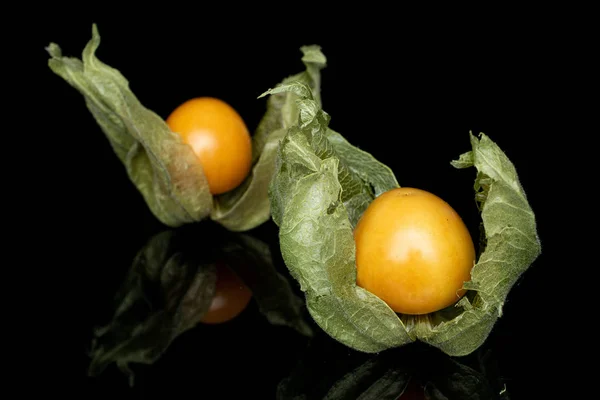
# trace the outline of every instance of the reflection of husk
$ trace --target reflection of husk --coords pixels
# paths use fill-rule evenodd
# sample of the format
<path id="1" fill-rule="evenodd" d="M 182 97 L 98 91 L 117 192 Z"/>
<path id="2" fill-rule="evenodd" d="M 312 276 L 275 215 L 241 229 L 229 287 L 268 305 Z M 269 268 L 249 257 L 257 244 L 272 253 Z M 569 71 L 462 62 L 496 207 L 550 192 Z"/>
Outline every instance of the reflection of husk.
<path id="1" fill-rule="evenodd" d="M 316 399 L 399 399 L 412 386 L 421 397 L 426 393 L 429 399 L 508 399 L 508 393 L 492 350 L 480 349 L 472 357 L 462 358 L 454 358 L 428 346 L 403 347 L 376 354 L 369 354 L 353 351 L 330 339 L 327 335 L 317 334 L 310 342 L 302 357 L 288 375 L 278 385 L 276 398 L 282 400 L 294 398 Z"/>
<path id="2" fill-rule="evenodd" d="M 153 236 L 138 253 L 126 278 L 115 297 L 115 310 L 112 320 L 105 326 L 95 329 L 90 354 L 91 360 L 88 372 L 90 376 L 98 376 L 112 361 L 128 376 L 132 385 L 134 377 L 128 363 L 152 364 L 161 357 L 173 341 L 184 332 L 197 326 L 208 311 L 215 293 L 218 264 L 226 264 L 248 287 L 262 314 L 271 324 L 289 327 L 306 336 L 312 336 L 311 326 L 304 320 L 303 303 L 292 291 L 288 281 L 278 273 L 272 263 L 271 254 L 267 244 L 252 236 L 229 232 L 223 228 L 207 222 L 208 225 L 184 227 L 176 231 L 165 231 Z M 203 245 L 198 245 L 198 238 L 203 238 Z"/>
<path id="3" fill-rule="evenodd" d="M 98 376 L 110 363 L 115 362 L 121 371 L 129 376 L 130 384 L 133 385 L 134 375 L 128 365 L 129 363 L 152 364 L 165 352 L 175 338 L 199 323 L 209 307 L 214 294 L 216 279 L 215 267 L 210 259 L 202 260 L 186 257 L 182 252 L 180 237 L 173 231 L 167 231 L 154 235 L 138 253 L 126 278 L 115 297 L 115 312 L 110 324 L 95 330 L 90 353 L 91 360 L 88 371 L 89 376 Z"/>

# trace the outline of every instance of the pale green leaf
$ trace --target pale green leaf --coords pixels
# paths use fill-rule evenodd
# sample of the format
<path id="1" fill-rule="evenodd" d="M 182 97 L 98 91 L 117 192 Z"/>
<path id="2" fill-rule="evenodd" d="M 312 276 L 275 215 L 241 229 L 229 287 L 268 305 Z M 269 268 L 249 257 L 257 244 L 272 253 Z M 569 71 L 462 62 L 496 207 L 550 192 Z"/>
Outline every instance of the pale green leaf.
<path id="1" fill-rule="evenodd" d="M 451 161 L 451 165 L 458 169 L 468 168 L 469 167 L 473 166 L 473 155 L 472 151 L 470 151 L 460 155 L 458 160 L 455 160 Z"/>
<path id="2" fill-rule="evenodd" d="M 285 130 L 280 129 L 271 133 L 263 148 L 257 163 L 253 166 L 251 174 L 241 185 L 233 191 L 216 197 L 210 218 L 232 231 L 245 231 L 255 228 L 270 219 L 270 203 L 268 195 L 269 186 L 275 169 L 275 161 L 280 140 L 285 135 Z"/>
<path id="3" fill-rule="evenodd" d="M 364 181 L 340 160 L 326 136 L 328 117 L 309 99 L 299 99 L 300 112 L 298 126 L 292 127 L 280 145 L 277 173 L 272 182 L 271 195 L 274 212 L 280 213 L 273 219 L 280 224 L 280 246 L 284 260 L 290 271 L 306 293 L 307 306 L 314 320 L 329 334 L 341 342 L 362 351 L 375 352 L 404 344 L 411 341 L 401 321 L 383 301 L 370 293 L 356 286 L 355 253 L 351 219 L 346 209 L 352 207 L 355 211 L 367 205 L 374 197 L 368 182 Z M 288 85 L 290 89 L 302 87 L 302 83 Z M 355 201 L 358 196 L 363 203 Z M 304 93 L 299 88 L 295 93 Z"/>
<path id="4" fill-rule="evenodd" d="M 107 137 L 113 149 L 125 167 L 129 177 L 143 196 L 150 209 L 158 219 L 168 226 L 178 226 L 203 219 L 209 214 L 212 208 L 212 199 L 205 176 L 191 147 L 183 143 L 179 135 L 172 133 L 164 121 L 156 114 L 142 105 L 129 88 L 127 80 L 115 69 L 101 62 L 95 55 L 100 42 L 98 31 L 94 24 L 92 38 L 84 49 L 81 61 L 75 58 L 63 57 L 58 45 L 52 43 L 48 48 L 50 55 L 49 65 L 52 71 L 64 79 L 84 96 L 87 107 Z"/>
<path id="5" fill-rule="evenodd" d="M 333 157 L 339 160 L 338 169 L 338 179 L 343 188 L 341 199 L 344 204 L 353 228 L 368 205 L 385 186 L 390 188 L 398 186 L 395 178 L 389 169 L 379 163 L 368 154 L 357 149 L 353 149 L 334 132 L 328 129 L 330 117 L 324 112 L 314 98 L 309 87 L 301 82 L 289 82 L 274 89 L 270 89 L 266 94 L 282 91 L 290 91 L 300 96 L 297 101 L 299 109 L 297 125 L 290 128 L 289 132 L 298 130 L 302 133 L 295 140 L 307 140 L 309 150 L 297 155 L 302 158 L 313 158 L 322 160 Z M 276 190 L 279 184 L 270 188 L 276 191 L 270 195 L 272 199 L 281 196 L 285 196 L 286 186 L 294 183 L 288 181 L 296 179 L 290 176 L 285 177 L 288 172 L 288 166 L 278 164 L 276 169 L 282 174 L 281 181 L 284 187 L 280 190 Z M 278 201 L 272 204 L 272 217 L 277 224 L 281 224 L 282 210 L 279 206 L 282 202 Z M 355 172 L 361 161 L 365 161 L 365 169 L 370 170 L 371 174 Z M 295 143 L 291 143 L 284 158 L 299 151 Z M 300 168 L 302 163 L 291 165 L 290 168 Z"/>
<path id="6" fill-rule="evenodd" d="M 410 340 L 407 335 L 403 336 L 395 333 L 404 331 L 401 321 L 385 303 L 365 290 L 355 286 L 356 275 L 354 265 L 354 241 L 350 224 L 344 207 L 340 201 L 341 187 L 337 181 L 337 160 L 330 158 L 323 161 L 319 170 L 302 178 L 293 196 L 286 207 L 280 232 L 280 240 L 283 257 L 287 265 L 296 267 L 294 275 L 298 276 L 307 297 L 307 306 L 314 319 L 326 332 L 340 341 L 360 350 L 374 352 L 402 344 Z"/>
<path id="7" fill-rule="evenodd" d="M 296 103 L 297 98 L 296 94 L 292 92 L 278 91 L 278 93 L 270 96 L 267 101 L 267 110 L 260 122 L 253 137 L 253 161 L 256 161 L 262 152 L 263 147 L 272 133 L 281 130 L 285 131 L 297 122 L 298 114 L 298 109 Z M 326 65 L 326 58 L 320 50 L 320 46 L 303 46 L 301 50 L 303 54 L 302 60 L 307 70 L 286 78 L 277 86 L 284 85 L 289 82 L 302 82 L 310 87 L 314 93 L 319 93 L 321 79 L 320 72 Z M 320 102 L 319 97 L 315 95 L 315 99 Z M 265 93 L 258 97 L 261 98 L 267 94 Z"/>
<path id="8" fill-rule="evenodd" d="M 232 231 L 245 231 L 253 228 L 270 219 L 270 202 L 268 193 L 269 185 L 275 169 L 275 162 L 279 143 L 298 115 L 298 108 L 295 101 L 295 93 L 281 91 L 279 95 L 269 97 L 267 103 L 267 111 L 261 120 L 253 137 L 253 159 L 254 163 L 251 175 L 237 188 L 231 192 L 216 197 L 211 218 Z M 320 91 L 320 70 L 325 66 L 326 61 L 318 46 L 305 46 L 301 48 L 304 55 L 302 59 L 305 65 L 306 70 L 294 76 L 294 79 L 304 82 L 314 91 Z M 285 84 L 290 78 L 286 78 L 281 85 Z"/>
<path id="9" fill-rule="evenodd" d="M 370 154 L 352 145 L 340 134 L 328 128 L 327 133 L 327 138 L 334 148 L 337 155 L 352 172 L 359 176 L 363 181 L 367 182 L 372 186 L 375 197 L 383 193 L 399 186 L 395 176 L 390 168 L 378 161 Z"/>
<path id="10" fill-rule="evenodd" d="M 472 279 L 464 286 L 476 293 L 470 307 L 453 319 L 432 328 L 422 339 L 438 347 L 448 354 L 458 356 L 468 354 L 476 349 L 484 342 L 496 321 L 502 314 L 503 305 L 513 285 L 541 253 L 541 245 L 537 234 L 535 217 L 520 183 L 514 166 L 502 150 L 484 134 L 480 134 L 480 139 L 471 134 L 472 151 L 469 156 L 461 156 L 461 160 L 471 160 L 478 172 L 475 187 L 478 191 L 477 198 L 481 205 L 481 214 L 487 243 L 471 273 Z M 459 160 L 458 168 L 465 165 Z"/>

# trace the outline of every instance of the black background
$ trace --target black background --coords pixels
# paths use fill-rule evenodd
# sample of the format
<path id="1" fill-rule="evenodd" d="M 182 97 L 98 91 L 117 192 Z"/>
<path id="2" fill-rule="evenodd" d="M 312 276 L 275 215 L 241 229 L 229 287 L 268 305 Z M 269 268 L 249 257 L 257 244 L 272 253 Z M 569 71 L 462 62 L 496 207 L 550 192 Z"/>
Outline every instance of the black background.
<path id="1" fill-rule="evenodd" d="M 164 118 L 179 104 L 194 96 L 216 96 L 232 104 L 253 131 L 265 109 L 265 100 L 256 97 L 288 75 L 302 71 L 300 45 L 318 43 L 329 61 L 322 73 L 323 108 L 331 115 L 331 127 L 393 169 L 400 184 L 430 190 L 450 202 L 476 235 L 478 220 L 472 189 L 474 171 L 453 169 L 449 162 L 469 149 L 469 131 L 487 133 L 513 160 L 538 221 L 543 253 L 511 291 L 503 313 L 486 344 L 494 353 L 511 398 L 522 399 L 548 388 L 552 371 L 558 368 L 551 339 L 540 340 L 539 328 L 554 316 L 543 303 L 554 294 L 559 261 L 547 255 L 553 215 L 545 199 L 553 156 L 547 145 L 561 122 L 554 104 L 561 82 L 548 83 L 560 72 L 556 62 L 562 56 L 561 26 L 531 23 L 531 16 L 497 21 L 490 15 L 466 20 L 446 20 L 441 12 L 435 19 L 421 15 L 420 24 L 411 24 L 411 14 L 383 19 L 386 11 L 349 20 L 340 13 L 323 14 L 291 8 L 285 11 L 243 15 L 207 9 L 190 19 L 169 16 L 114 19 L 91 13 L 71 17 L 54 9 L 37 28 L 33 51 L 42 88 L 43 120 L 51 124 L 37 143 L 49 159 L 38 169 L 40 193 L 55 194 L 44 204 L 46 222 L 37 234 L 46 238 L 45 259 L 61 268 L 43 268 L 40 279 L 44 300 L 37 328 L 28 332 L 41 351 L 50 350 L 51 357 L 40 357 L 38 371 L 49 376 L 59 373 L 51 387 L 89 397 L 128 394 L 133 398 L 188 395 L 211 398 L 234 398 L 242 395 L 273 399 L 277 383 L 289 374 L 307 345 L 305 339 L 283 328 L 271 327 L 252 305 L 230 325 L 193 331 L 178 339 L 156 365 L 141 370 L 138 387 L 129 389 L 125 378 L 113 367 L 99 378 L 86 377 L 87 354 L 92 328 L 111 319 L 111 300 L 138 249 L 154 234 L 164 229 L 152 216 L 87 109 L 80 94 L 49 70 L 44 46 L 53 41 L 61 46 L 64 54 L 78 57 L 91 35 L 91 24 L 97 22 L 102 41 L 96 56 L 123 73 L 140 102 Z M 256 232 L 276 245 L 276 230 L 269 221 Z"/>

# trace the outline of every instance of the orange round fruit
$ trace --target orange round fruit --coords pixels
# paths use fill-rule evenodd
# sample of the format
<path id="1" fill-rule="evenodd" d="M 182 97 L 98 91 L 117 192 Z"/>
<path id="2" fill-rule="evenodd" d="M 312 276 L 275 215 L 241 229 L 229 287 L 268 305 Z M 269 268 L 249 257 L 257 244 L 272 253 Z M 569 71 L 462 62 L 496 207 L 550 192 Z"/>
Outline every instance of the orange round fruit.
<path id="1" fill-rule="evenodd" d="M 390 306 L 397 313 L 418 315 L 434 312 L 456 303 L 465 293 L 463 283 L 471 279 L 470 274 L 476 255 L 473 241 L 467 227 L 453 208 L 438 196 L 423 190 L 412 188 L 396 188 L 381 194 L 369 205 L 360 219 L 354 231 L 356 251 L 357 285 L 376 295 Z"/>
<path id="2" fill-rule="evenodd" d="M 197 156 L 203 168 L 211 193 L 217 195 L 230 191 L 239 186 L 250 173 L 252 160 L 252 144 L 251 137 L 245 123 L 239 114 L 227 103 L 219 99 L 211 97 L 198 97 L 187 101 L 176 108 L 165 120 L 171 131 L 180 134 L 184 142 L 190 145 Z"/>

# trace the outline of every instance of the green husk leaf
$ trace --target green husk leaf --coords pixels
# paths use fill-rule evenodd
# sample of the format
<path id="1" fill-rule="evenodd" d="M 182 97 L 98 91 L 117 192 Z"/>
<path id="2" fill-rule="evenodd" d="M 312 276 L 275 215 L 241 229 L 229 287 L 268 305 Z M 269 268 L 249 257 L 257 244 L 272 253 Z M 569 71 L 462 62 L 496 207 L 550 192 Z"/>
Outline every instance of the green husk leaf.
<path id="1" fill-rule="evenodd" d="M 271 134 L 263 147 L 263 151 L 248 178 L 237 188 L 230 192 L 215 197 L 214 207 L 210 215 L 211 219 L 232 231 L 239 232 L 246 231 L 256 227 L 270 219 L 270 203 L 268 197 L 268 190 L 273 173 L 277 151 L 279 143 L 285 132 L 284 130 L 277 130 Z"/>
<path id="2" fill-rule="evenodd" d="M 279 143 L 289 128 L 297 120 L 298 110 L 295 93 L 282 93 L 279 95 L 270 97 L 267 102 L 267 110 L 260 122 L 253 137 L 253 169 L 251 175 L 237 188 L 231 192 L 216 197 L 211 217 L 215 221 L 232 231 L 245 231 L 253 228 L 270 219 L 270 202 L 268 192 L 269 185 L 275 169 L 275 162 Z M 326 59 L 318 46 L 303 46 L 301 49 L 306 70 L 283 80 L 282 84 L 291 80 L 304 82 L 317 94 L 320 90 L 320 70 L 326 66 Z"/>
<path id="3" fill-rule="evenodd" d="M 351 225 L 353 228 L 370 202 L 380 193 L 398 186 L 396 179 L 390 170 L 367 153 L 352 146 L 337 133 L 327 128 L 330 118 L 328 114 L 324 112 L 312 93 L 310 87 L 299 81 L 285 83 L 273 89 L 269 89 L 263 96 L 269 94 L 287 92 L 295 93 L 299 97 L 297 101 L 299 112 L 297 125 L 291 127 L 288 131 L 288 136 L 297 131 L 305 132 L 301 135 L 297 135 L 297 143 L 289 143 L 284 155 L 276 163 L 276 171 L 281 172 L 279 182 L 271 187 L 272 218 L 280 226 L 282 222 L 283 210 L 280 206 L 286 203 L 285 197 L 288 192 L 287 187 L 295 185 L 294 181 L 297 177 L 287 174 L 288 166 L 280 164 L 285 157 L 299 160 L 292 162 L 299 168 L 305 167 L 314 169 L 319 161 L 329 158 L 334 158 L 341 161 L 338 165 L 338 181 L 343 187 L 340 199 L 349 215 Z M 300 147 L 308 139 L 306 152 Z M 279 185 L 283 187 L 278 191 Z"/>
<path id="4" fill-rule="evenodd" d="M 363 181 L 368 183 L 372 188 L 373 193 L 375 197 L 389 190 L 399 187 L 397 180 L 390 168 L 378 161 L 370 154 L 352 145 L 340 134 L 330 129 L 327 129 L 327 138 L 335 150 L 336 154 L 353 173 L 359 176 Z"/>
<path id="5" fill-rule="evenodd" d="M 498 146 L 482 134 L 480 140 L 471 135 L 472 151 L 462 155 L 452 164 L 458 168 L 476 167 L 478 171 L 475 187 L 475 197 L 481 211 L 485 237 L 480 258 L 473 269 L 471 281 L 464 283 L 469 293 L 454 306 L 425 316 L 397 315 L 376 296 L 356 286 L 355 251 L 352 230 L 365 209 L 376 196 L 399 185 L 391 171 L 370 155 L 357 149 L 328 127 L 330 118 L 313 98 L 310 89 L 301 82 L 289 82 L 266 93 L 294 92 L 298 97 L 298 122 L 289 128 L 279 147 L 275 176 L 272 181 L 270 191 L 273 219 L 279 227 L 280 245 L 284 261 L 306 295 L 307 306 L 314 320 L 330 335 L 345 344 L 360 351 L 375 352 L 420 340 L 437 347 L 449 355 L 458 356 L 469 354 L 484 342 L 501 313 L 503 304 L 512 285 L 541 252 L 534 216 L 518 179 L 515 168 Z"/>
<path id="6" fill-rule="evenodd" d="M 212 208 L 212 199 L 205 176 L 191 147 L 183 143 L 179 135 L 173 133 L 159 116 L 142 105 L 129 88 L 128 82 L 119 71 L 101 62 L 95 55 L 101 40 L 95 24 L 92 31 L 92 38 L 84 49 L 81 61 L 75 58 L 63 57 L 58 45 L 52 44 L 47 48 L 50 54 L 49 67 L 83 95 L 87 107 L 108 139 L 113 149 L 125 167 L 129 177 L 140 192 L 154 215 L 163 223 L 173 227 L 200 220 L 208 216 Z"/>
<path id="7" fill-rule="evenodd" d="M 134 384 L 134 376 L 129 367 L 129 363 L 153 364 L 166 350 L 175 338 L 196 325 L 208 310 L 215 292 L 216 274 L 215 266 L 211 263 L 199 263 L 182 252 L 177 243 L 177 235 L 172 231 L 167 231 L 152 237 L 137 255 L 127 276 L 115 298 L 116 308 L 111 322 L 95 331 L 90 354 L 92 359 L 88 371 L 89 376 L 97 376 L 110 364 L 114 362 L 130 378 L 130 385 Z"/>
<path id="8" fill-rule="evenodd" d="M 302 290 L 306 292 L 307 306 L 313 318 L 327 333 L 351 347 L 369 352 L 376 352 L 387 348 L 401 345 L 411 341 L 401 321 L 387 305 L 377 297 L 355 285 L 356 276 L 354 253 L 353 224 L 347 210 L 351 206 L 354 211 L 353 217 L 358 219 L 363 209 L 375 197 L 368 184 L 356 174 L 337 156 L 335 148 L 327 138 L 328 117 L 311 97 L 298 100 L 301 109 L 298 125 L 291 128 L 280 146 L 279 153 L 278 170 L 272 182 L 271 195 L 274 218 L 280 227 L 280 245 L 283 257 L 291 273 L 299 282 Z M 294 90 L 298 93 L 308 92 L 306 86 L 299 82 L 279 89 Z"/>
<path id="9" fill-rule="evenodd" d="M 469 167 L 469 161 L 478 170 L 474 186 L 481 213 L 486 239 L 486 245 L 471 273 L 471 281 L 465 283 L 464 287 L 476 293 L 472 302 L 472 308 L 467 309 L 451 321 L 443 322 L 420 339 L 425 341 L 452 355 L 466 355 L 476 349 L 484 342 L 496 321 L 502 314 L 502 308 L 512 286 L 541 253 L 541 244 L 537 233 L 535 216 L 529 204 L 513 164 L 499 147 L 482 132 L 479 139 L 470 133 L 472 151 L 461 157 L 454 165 L 460 168 Z"/>
<path id="10" fill-rule="evenodd" d="M 451 161 L 451 165 L 458 169 L 462 169 L 470 167 L 474 166 L 473 165 L 473 155 L 472 151 L 470 151 L 460 155 L 458 160 L 455 160 Z"/>

